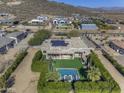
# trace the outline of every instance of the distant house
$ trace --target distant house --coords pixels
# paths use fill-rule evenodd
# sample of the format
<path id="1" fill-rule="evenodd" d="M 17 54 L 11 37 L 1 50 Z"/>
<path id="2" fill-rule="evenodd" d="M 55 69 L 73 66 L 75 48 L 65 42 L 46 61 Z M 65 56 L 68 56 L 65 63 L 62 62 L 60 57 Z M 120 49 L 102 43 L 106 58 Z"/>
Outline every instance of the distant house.
<path id="1" fill-rule="evenodd" d="M 5 16 L 9 16 L 9 14 L 7 13 L 0 13 L 0 16 L 4 17 Z"/>
<path id="2" fill-rule="evenodd" d="M 112 41 L 110 41 L 109 44 L 110 47 L 117 52 L 123 55 L 124 55 L 124 41 L 114 40 Z"/>
<path id="3" fill-rule="evenodd" d="M 80 20 L 81 19 L 81 15 L 79 14 L 72 14 L 72 16 L 74 19 L 75 20 Z"/>
<path id="4" fill-rule="evenodd" d="M 92 19 L 88 17 L 84 17 L 80 20 L 82 21 L 80 22 L 86 24 L 84 23 L 88 24 L 86 23 L 90 24 L 93 23 Z"/>
<path id="5" fill-rule="evenodd" d="M 13 25 L 15 17 L 13 17 L 15 16 L 7 13 L 0 13 L 0 24 L 5 25 Z"/>
<path id="6" fill-rule="evenodd" d="M 14 40 L 7 37 L 0 37 L 0 54 L 3 54 L 7 52 L 8 50 L 9 49 L 14 47 L 15 43 L 15 41 Z"/>
<path id="7" fill-rule="evenodd" d="M 0 37 L 2 37 L 6 35 L 5 31 L 1 30 L 0 31 Z"/>
<path id="8" fill-rule="evenodd" d="M 37 16 L 37 18 L 36 19 L 32 19 L 32 20 L 28 22 L 35 25 L 40 25 L 46 23 L 44 22 L 48 21 L 48 17 L 46 16 Z"/>
<path id="9" fill-rule="evenodd" d="M 110 19 L 105 19 L 104 22 L 108 24 L 116 24 L 116 22 Z"/>
<path id="10" fill-rule="evenodd" d="M 80 30 L 98 30 L 98 26 L 97 28 L 96 24 L 81 24 L 80 26 Z"/>
<path id="11" fill-rule="evenodd" d="M 5 18 L 6 19 L 0 19 L 0 24 L 7 25 L 13 25 L 14 20 L 13 19 L 9 19 Z"/>
<path id="12" fill-rule="evenodd" d="M 28 23 L 30 23 L 35 25 L 39 24 L 43 24 L 44 21 L 43 20 L 33 19 Z"/>
<path id="13" fill-rule="evenodd" d="M 46 21 L 47 19 L 48 21 L 48 17 L 46 16 L 37 16 L 37 19 Z"/>
<path id="14" fill-rule="evenodd" d="M 54 18 L 53 21 L 54 26 L 55 25 L 62 24 L 71 24 L 72 22 L 67 18 Z"/>
<path id="15" fill-rule="evenodd" d="M 6 36 L 14 40 L 15 40 L 16 44 L 20 42 L 22 40 L 27 37 L 27 33 L 25 32 L 14 32 L 9 34 Z"/>

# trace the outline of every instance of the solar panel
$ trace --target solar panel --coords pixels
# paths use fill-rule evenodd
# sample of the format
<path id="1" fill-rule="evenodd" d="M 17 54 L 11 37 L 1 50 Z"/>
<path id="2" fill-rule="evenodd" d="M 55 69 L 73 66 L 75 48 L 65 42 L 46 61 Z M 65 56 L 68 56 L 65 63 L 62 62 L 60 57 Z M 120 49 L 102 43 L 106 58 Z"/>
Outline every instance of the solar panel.
<path id="1" fill-rule="evenodd" d="M 51 40 L 52 46 L 57 46 L 55 47 L 60 46 L 67 46 L 69 44 L 64 42 L 66 41 L 62 40 Z"/>

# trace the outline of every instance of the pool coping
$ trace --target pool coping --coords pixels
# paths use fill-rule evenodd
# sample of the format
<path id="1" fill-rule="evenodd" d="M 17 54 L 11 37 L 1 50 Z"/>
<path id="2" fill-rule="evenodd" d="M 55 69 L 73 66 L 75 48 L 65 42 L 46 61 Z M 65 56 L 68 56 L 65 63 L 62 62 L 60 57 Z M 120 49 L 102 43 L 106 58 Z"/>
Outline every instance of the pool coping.
<path id="1" fill-rule="evenodd" d="M 80 75 L 78 69 L 74 68 L 56 68 L 56 71 L 63 69 L 72 70 L 77 70 L 78 76 L 80 80 Z M 61 74 L 58 72 L 60 76 L 61 78 Z"/>

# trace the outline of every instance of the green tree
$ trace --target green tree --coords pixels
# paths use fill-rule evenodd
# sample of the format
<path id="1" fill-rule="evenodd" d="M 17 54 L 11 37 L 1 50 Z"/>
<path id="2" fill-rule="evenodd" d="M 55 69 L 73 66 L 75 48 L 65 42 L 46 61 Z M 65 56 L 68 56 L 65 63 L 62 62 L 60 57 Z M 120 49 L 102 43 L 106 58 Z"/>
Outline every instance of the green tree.
<path id="1" fill-rule="evenodd" d="M 101 73 L 99 69 L 94 66 L 92 67 L 88 70 L 88 76 L 87 74 L 88 79 L 94 82 L 95 81 L 101 80 L 100 79 L 101 77 Z"/>

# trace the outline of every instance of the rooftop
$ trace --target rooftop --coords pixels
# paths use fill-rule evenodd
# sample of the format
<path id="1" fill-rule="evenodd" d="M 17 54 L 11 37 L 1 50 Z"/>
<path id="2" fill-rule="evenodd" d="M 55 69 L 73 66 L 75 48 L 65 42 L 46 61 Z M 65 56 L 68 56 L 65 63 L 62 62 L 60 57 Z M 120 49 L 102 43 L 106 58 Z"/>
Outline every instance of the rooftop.
<path id="1" fill-rule="evenodd" d="M 16 37 L 21 34 L 25 32 L 13 32 L 9 34 L 8 33 L 7 37 Z"/>
<path id="2" fill-rule="evenodd" d="M 97 24 L 81 24 L 80 28 L 83 30 L 97 30 L 99 28 L 95 25 Z"/>
<path id="3" fill-rule="evenodd" d="M 124 40 L 120 41 L 121 40 L 113 40 L 112 42 L 117 46 L 124 49 Z"/>
<path id="4" fill-rule="evenodd" d="M 63 53 L 70 54 L 71 54 L 75 52 L 76 50 L 76 52 L 80 52 L 84 50 L 84 49 L 88 50 L 92 48 L 88 48 L 86 44 L 84 42 L 80 37 L 73 37 L 70 39 L 49 39 L 45 40 L 41 46 L 41 49 L 45 51 L 47 51 L 47 53 L 56 53 L 54 54 L 58 53 L 62 53 L 65 54 Z M 50 43 L 53 42 L 55 43 Z"/>
<path id="5" fill-rule="evenodd" d="M 0 47 L 3 47 L 13 41 L 12 39 L 5 37 L 0 37 Z"/>

